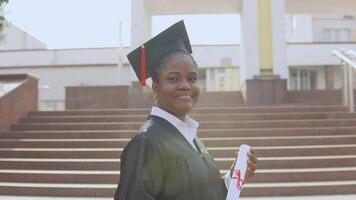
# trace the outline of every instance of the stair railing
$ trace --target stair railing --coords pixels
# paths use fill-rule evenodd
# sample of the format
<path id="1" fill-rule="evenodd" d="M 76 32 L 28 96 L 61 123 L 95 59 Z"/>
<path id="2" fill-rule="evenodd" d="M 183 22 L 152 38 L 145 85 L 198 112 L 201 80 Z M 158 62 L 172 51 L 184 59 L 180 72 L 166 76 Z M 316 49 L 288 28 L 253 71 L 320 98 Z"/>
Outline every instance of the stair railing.
<path id="1" fill-rule="evenodd" d="M 352 60 L 356 58 L 356 52 L 352 50 L 334 50 L 333 53 L 334 56 L 338 57 L 341 61 L 342 68 L 343 72 L 343 104 L 348 107 L 350 112 L 354 112 L 354 103 L 353 82 L 353 69 L 356 69 L 356 63 Z"/>

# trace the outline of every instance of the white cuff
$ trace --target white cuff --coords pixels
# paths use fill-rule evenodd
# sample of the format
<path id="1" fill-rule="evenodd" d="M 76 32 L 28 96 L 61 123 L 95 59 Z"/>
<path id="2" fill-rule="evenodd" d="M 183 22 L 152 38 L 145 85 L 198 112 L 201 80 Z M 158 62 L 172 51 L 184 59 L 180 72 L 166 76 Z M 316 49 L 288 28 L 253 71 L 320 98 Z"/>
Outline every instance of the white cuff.
<path id="1" fill-rule="evenodd" d="M 230 185 L 231 179 L 230 172 L 227 173 L 222 177 L 224 180 L 225 185 L 228 190 Z"/>

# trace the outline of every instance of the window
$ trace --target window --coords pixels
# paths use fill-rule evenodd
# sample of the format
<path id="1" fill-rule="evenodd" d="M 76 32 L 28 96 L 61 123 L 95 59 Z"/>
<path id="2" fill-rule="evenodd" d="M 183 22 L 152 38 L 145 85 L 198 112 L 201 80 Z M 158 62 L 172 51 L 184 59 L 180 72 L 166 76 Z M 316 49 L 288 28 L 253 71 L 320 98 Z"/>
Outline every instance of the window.
<path id="1" fill-rule="evenodd" d="M 309 74 L 308 72 L 310 71 L 304 70 L 299 70 L 300 82 L 300 90 L 306 90 L 310 89 L 309 78 Z"/>
<path id="2" fill-rule="evenodd" d="M 290 76 L 289 74 L 290 78 L 289 77 L 290 84 L 290 90 L 298 90 L 298 71 L 294 69 L 290 69 Z"/>
<path id="3" fill-rule="evenodd" d="M 199 73 L 198 71 L 199 75 L 199 81 L 198 79 L 199 86 L 202 91 L 206 91 L 207 90 L 206 87 L 206 83 L 207 69 L 205 68 L 200 68 L 198 69 Z"/>
<path id="4" fill-rule="evenodd" d="M 289 71 L 289 89 L 292 90 L 310 90 L 317 89 L 317 71 L 313 70 L 305 69 L 295 69 L 291 68 Z"/>
<path id="5" fill-rule="evenodd" d="M 352 34 L 351 29 L 343 28 L 345 29 L 338 29 L 327 28 L 323 29 L 322 37 L 322 41 L 325 42 L 351 42 L 352 40 Z"/>
<path id="6" fill-rule="evenodd" d="M 224 68 L 220 67 L 218 68 L 211 68 L 207 69 L 207 82 L 206 86 L 207 91 L 236 91 L 240 89 L 239 70 L 239 68 L 235 67 L 226 67 Z"/>

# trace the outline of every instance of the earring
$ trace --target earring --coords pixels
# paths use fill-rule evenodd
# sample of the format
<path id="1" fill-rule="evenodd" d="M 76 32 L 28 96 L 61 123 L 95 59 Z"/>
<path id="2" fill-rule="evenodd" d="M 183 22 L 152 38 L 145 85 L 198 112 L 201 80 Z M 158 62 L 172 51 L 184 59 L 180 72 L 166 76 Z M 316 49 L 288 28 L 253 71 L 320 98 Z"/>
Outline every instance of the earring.
<path id="1" fill-rule="evenodd" d="M 156 94 L 154 94 L 153 99 L 153 104 L 154 106 L 158 106 L 158 99 Z"/>

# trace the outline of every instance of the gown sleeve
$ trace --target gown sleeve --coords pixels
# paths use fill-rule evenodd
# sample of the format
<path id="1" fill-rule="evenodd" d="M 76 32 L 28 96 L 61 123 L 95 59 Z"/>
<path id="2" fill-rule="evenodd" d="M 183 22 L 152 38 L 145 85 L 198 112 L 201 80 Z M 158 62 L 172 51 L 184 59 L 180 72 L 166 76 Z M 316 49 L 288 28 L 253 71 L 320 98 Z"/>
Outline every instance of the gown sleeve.
<path id="1" fill-rule="evenodd" d="M 158 146 L 148 137 L 143 134 L 139 134 L 131 140 L 125 148 L 121 157 L 120 179 L 118 187 L 115 194 L 115 200 L 155 200 L 162 186 L 162 174 L 159 156 Z"/>

